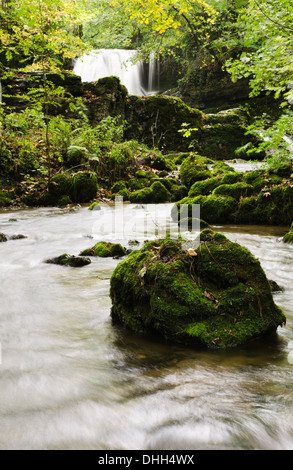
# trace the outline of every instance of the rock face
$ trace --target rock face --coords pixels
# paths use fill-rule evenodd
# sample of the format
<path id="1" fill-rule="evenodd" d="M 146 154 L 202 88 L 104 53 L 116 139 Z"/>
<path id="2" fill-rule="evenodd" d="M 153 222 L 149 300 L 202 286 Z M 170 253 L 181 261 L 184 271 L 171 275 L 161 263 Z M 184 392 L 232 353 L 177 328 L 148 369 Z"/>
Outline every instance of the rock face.
<path id="1" fill-rule="evenodd" d="M 203 67 L 195 67 L 192 74 L 185 78 L 184 83 L 179 86 L 178 95 L 190 106 L 202 109 L 218 107 L 225 105 L 232 105 L 248 99 L 250 90 L 249 87 L 249 81 L 246 79 L 239 80 L 235 83 L 233 83 L 229 74 L 222 69 L 222 65 L 215 62 Z"/>
<path id="2" fill-rule="evenodd" d="M 147 242 L 142 249 L 133 252 L 116 266 L 111 278 L 110 293 L 112 303 L 111 316 L 114 323 L 121 324 L 139 334 L 152 334 L 168 340 L 197 347 L 220 348 L 234 347 L 276 331 L 277 327 L 283 325 L 286 320 L 284 315 L 274 302 L 270 285 L 260 264 L 247 249 L 231 241 L 221 234 L 206 229 L 201 232 L 200 243 L 197 249 L 184 250 L 181 242 L 168 239 Z"/>
<path id="3" fill-rule="evenodd" d="M 129 125 L 125 134 L 126 139 L 136 139 L 141 141 L 148 145 L 167 150 L 184 150 L 188 149 L 188 144 L 178 131 L 181 127 L 183 123 L 189 123 L 193 129 L 202 127 L 202 114 L 198 109 L 190 108 L 180 98 L 157 95 L 141 98 L 136 96 L 131 96 L 127 99 L 125 117 Z"/>

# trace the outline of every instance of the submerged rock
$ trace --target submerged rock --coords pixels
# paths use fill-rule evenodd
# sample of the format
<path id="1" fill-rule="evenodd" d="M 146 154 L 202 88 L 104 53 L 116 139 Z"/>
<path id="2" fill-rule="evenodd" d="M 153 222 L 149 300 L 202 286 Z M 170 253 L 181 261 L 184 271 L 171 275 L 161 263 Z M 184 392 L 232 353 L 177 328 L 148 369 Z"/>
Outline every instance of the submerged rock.
<path id="1" fill-rule="evenodd" d="M 78 267 L 82 267 L 91 263 L 91 261 L 89 258 L 85 258 L 80 256 L 76 256 L 67 254 L 63 254 L 61 255 L 45 261 L 45 262 L 49 264 L 55 264 L 65 266 Z"/>
<path id="2" fill-rule="evenodd" d="M 26 236 L 22 234 L 12 235 L 9 236 L 4 234 L 5 233 L 0 233 L 0 242 L 7 242 L 9 240 L 15 240 L 27 238 Z"/>
<path id="3" fill-rule="evenodd" d="M 245 248 L 231 241 L 221 234 L 205 228 L 202 232 L 198 248 L 186 250 L 180 241 L 168 239 L 147 242 L 144 247 L 131 253 L 127 258 L 119 263 L 113 272 L 110 283 L 110 294 L 112 302 L 111 316 L 114 323 L 121 324 L 137 333 L 154 334 L 168 340 L 197 347 L 220 348 L 234 347 L 246 343 L 251 340 L 274 332 L 287 321 L 285 316 L 279 307 L 274 303 L 270 284 L 258 260 Z"/>
<path id="4" fill-rule="evenodd" d="M 4 233 L 0 233 L 0 242 L 6 242 L 7 241 L 7 237 Z"/>

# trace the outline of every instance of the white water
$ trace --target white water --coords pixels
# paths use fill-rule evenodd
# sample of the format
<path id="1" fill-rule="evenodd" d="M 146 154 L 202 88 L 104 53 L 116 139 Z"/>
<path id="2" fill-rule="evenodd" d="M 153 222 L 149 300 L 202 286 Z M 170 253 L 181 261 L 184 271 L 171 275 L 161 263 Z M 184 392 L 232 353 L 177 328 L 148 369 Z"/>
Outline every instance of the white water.
<path id="1" fill-rule="evenodd" d="M 149 76 L 147 88 L 143 87 L 144 79 L 144 72 L 142 60 L 134 60 L 137 53 L 135 50 L 116 49 L 100 49 L 94 50 L 88 54 L 76 60 L 73 69 L 76 75 L 80 76 L 83 82 L 93 82 L 105 77 L 112 76 L 117 76 L 121 82 L 127 89 L 129 94 L 143 96 L 153 93 L 154 78 L 155 69 L 157 62 L 152 56 L 150 59 Z"/>
<path id="2" fill-rule="evenodd" d="M 119 260 L 96 258 L 85 268 L 70 268 L 42 263 L 46 258 L 65 253 L 75 254 L 93 245 L 97 239 L 115 239 L 126 242 L 105 225 L 102 237 L 101 217 L 115 211 L 121 212 L 121 206 L 116 209 L 103 206 L 102 211 L 90 211 L 85 207 L 73 211 L 51 208 L 0 212 L 0 231 L 10 235 L 22 233 L 29 238 L 0 243 L 0 340 L 2 352 L 0 367 L 0 449 L 115 449 L 119 450 L 148 449 L 264 449 L 293 450 L 293 246 L 281 242 L 283 229 L 279 227 L 216 227 L 231 239 L 247 247 L 259 258 L 269 278 L 281 284 L 285 290 L 275 296 L 275 300 L 287 315 L 287 326 L 279 329 L 276 341 L 259 342 L 229 351 L 199 351 L 142 338 L 112 326 L 110 319 L 109 277 Z M 141 216 L 140 210 L 129 204 L 124 207 L 126 220 L 133 220 Z M 172 204 L 162 204 L 160 216 L 169 218 Z"/>

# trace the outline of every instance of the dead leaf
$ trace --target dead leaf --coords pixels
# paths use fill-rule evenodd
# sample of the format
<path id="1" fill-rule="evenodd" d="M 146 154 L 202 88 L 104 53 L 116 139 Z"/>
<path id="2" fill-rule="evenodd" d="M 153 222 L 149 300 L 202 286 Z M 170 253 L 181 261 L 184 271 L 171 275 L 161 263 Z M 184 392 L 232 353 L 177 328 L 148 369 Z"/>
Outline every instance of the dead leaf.
<path id="1" fill-rule="evenodd" d="M 204 296 L 209 299 L 213 301 L 215 301 L 215 297 L 210 293 L 205 290 L 204 292 Z"/>

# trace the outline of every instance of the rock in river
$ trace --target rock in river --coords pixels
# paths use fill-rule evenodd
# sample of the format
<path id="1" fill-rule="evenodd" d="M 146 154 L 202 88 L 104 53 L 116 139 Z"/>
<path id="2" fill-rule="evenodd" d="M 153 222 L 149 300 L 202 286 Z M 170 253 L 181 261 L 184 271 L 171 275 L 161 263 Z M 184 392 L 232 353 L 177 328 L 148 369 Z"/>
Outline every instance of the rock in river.
<path id="1" fill-rule="evenodd" d="M 91 261 L 89 258 L 85 258 L 80 256 L 76 256 L 67 254 L 60 255 L 60 256 L 46 260 L 45 262 L 51 264 L 55 264 L 65 266 L 77 267 L 81 267 L 87 265 L 91 263 Z"/>
<path id="2" fill-rule="evenodd" d="M 201 232 L 198 248 L 188 249 L 180 240 L 165 239 L 146 242 L 142 248 L 131 253 L 117 265 L 111 277 L 110 292 L 112 303 L 111 316 L 114 323 L 121 324 L 139 334 L 152 334 L 168 340 L 195 347 L 222 348 L 234 347 L 246 343 L 252 339 L 272 333 L 287 321 L 281 309 L 274 303 L 270 284 L 258 260 L 244 247 L 232 242 L 222 234 L 206 229 Z"/>

